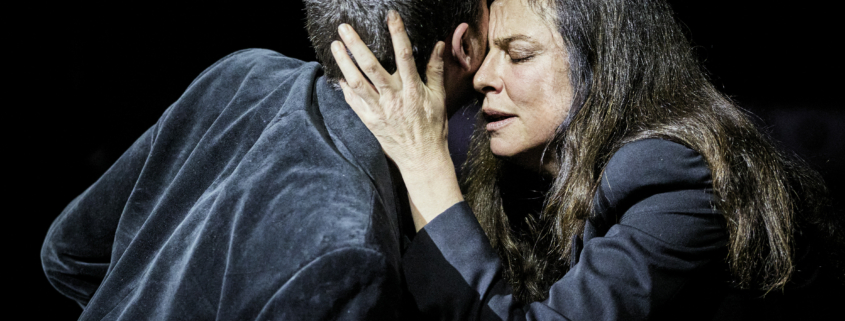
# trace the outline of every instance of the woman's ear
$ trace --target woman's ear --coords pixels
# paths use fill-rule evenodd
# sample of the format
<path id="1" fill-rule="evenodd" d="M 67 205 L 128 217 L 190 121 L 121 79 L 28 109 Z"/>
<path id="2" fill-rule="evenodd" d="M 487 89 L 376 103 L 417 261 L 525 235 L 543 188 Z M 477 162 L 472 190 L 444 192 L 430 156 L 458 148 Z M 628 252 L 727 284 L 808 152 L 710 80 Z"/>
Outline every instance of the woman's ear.
<path id="1" fill-rule="evenodd" d="M 470 26 L 466 23 L 461 23 L 454 31 L 450 43 L 452 56 L 457 60 L 461 67 L 468 71 L 472 70 L 472 55 L 471 50 L 473 50 L 470 37 L 468 30 Z"/>

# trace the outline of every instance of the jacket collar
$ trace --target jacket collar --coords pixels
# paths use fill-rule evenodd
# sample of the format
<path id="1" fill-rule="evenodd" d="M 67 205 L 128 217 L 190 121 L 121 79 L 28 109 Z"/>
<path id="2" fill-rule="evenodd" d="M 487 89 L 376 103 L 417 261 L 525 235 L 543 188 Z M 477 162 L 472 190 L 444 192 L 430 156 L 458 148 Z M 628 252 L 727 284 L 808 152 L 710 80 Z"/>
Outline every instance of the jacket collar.
<path id="1" fill-rule="evenodd" d="M 331 137 L 335 142 L 339 152 L 351 162 L 359 167 L 370 177 L 379 193 L 387 211 L 394 215 L 388 215 L 391 225 L 399 228 L 400 235 L 394 235 L 400 242 L 403 251 L 409 241 L 408 234 L 412 236 L 414 230 L 409 211 L 401 205 L 407 202 L 400 200 L 405 195 L 397 195 L 397 191 L 404 191 L 404 187 L 395 184 L 403 184 L 401 177 L 392 177 L 390 171 L 387 158 L 383 152 L 379 143 L 375 137 L 346 102 L 341 90 L 329 84 L 324 76 L 320 76 L 316 81 L 312 103 L 316 104 Z"/>

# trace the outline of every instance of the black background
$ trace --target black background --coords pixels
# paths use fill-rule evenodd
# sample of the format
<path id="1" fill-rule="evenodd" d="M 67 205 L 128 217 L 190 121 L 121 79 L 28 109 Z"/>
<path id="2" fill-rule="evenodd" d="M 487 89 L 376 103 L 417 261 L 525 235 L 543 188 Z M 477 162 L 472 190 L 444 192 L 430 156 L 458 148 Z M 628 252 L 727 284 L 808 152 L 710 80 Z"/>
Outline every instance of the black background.
<path id="1" fill-rule="evenodd" d="M 13 193 L 7 193 L 11 223 L 7 237 L 11 252 L 6 264 L 13 267 L 10 293 L 16 294 L 9 307 L 26 310 L 30 319 L 75 319 L 82 309 L 53 290 L 40 268 L 39 249 L 51 222 L 71 200 L 99 177 L 141 133 L 147 129 L 201 71 L 227 54 L 240 49 L 257 47 L 270 49 L 304 60 L 315 60 L 304 27 L 304 15 L 300 1 L 276 4 L 240 2 L 223 6 L 152 6 L 121 4 L 110 6 L 66 5 L 20 13 L 26 20 L 11 31 L 20 44 L 6 50 L 15 56 L 8 62 L 16 72 L 13 85 L 8 87 L 6 158 L 11 160 Z M 786 147 L 799 153 L 824 175 L 839 209 L 843 195 L 845 119 L 839 98 L 842 72 L 841 51 L 834 50 L 841 41 L 841 29 L 834 9 L 818 5 L 809 6 L 737 5 L 735 1 L 675 1 L 671 2 L 697 48 L 696 52 L 717 86 L 759 117 L 760 125 Z"/>

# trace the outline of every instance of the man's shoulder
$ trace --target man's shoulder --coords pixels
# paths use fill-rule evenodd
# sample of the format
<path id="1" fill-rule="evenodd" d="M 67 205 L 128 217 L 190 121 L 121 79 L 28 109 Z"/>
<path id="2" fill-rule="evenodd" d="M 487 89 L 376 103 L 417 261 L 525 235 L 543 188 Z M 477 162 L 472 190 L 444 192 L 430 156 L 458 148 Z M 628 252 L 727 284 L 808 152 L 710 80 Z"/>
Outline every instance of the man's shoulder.
<path id="1" fill-rule="evenodd" d="M 307 62 L 285 56 L 275 51 L 264 49 L 245 49 L 230 54 L 217 61 L 207 68 L 194 79 L 182 95 L 164 114 L 160 122 L 167 124 L 174 124 L 178 127 L 189 127 L 199 131 L 206 131 L 212 123 L 235 122 L 245 114 L 261 110 L 262 118 L 272 117 L 277 114 L 283 104 L 303 108 L 307 101 L 308 94 L 320 73 L 321 67 L 317 62 Z M 297 99 L 290 100 L 290 94 L 295 94 Z"/>
<path id="2" fill-rule="evenodd" d="M 300 74 L 309 70 L 316 70 L 320 68 L 319 64 L 315 62 L 308 62 L 286 56 L 273 50 L 252 48 L 234 52 L 217 61 L 204 71 L 197 79 L 198 80 L 210 75 L 215 77 L 226 76 L 243 77 L 249 74 L 261 74 L 265 77 L 277 77 L 282 78 L 289 77 L 296 74 Z"/>
<path id="3" fill-rule="evenodd" d="M 281 67 L 292 68 L 296 68 L 308 63 L 298 59 L 286 56 L 278 52 L 272 50 L 259 48 L 250 48 L 237 51 L 230 54 L 221 59 L 218 63 L 219 64 L 231 66 L 246 66 L 263 64 L 274 65 Z"/>

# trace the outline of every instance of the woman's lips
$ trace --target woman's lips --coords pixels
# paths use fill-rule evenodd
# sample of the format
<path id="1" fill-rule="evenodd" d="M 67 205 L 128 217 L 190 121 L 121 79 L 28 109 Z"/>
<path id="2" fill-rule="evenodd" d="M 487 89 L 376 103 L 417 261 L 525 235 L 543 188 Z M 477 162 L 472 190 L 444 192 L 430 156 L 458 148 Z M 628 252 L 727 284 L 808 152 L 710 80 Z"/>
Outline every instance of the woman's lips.
<path id="1" fill-rule="evenodd" d="M 516 116 L 512 114 L 509 114 L 493 110 L 484 110 L 484 117 L 487 122 L 486 129 L 488 131 L 494 131 L 502 128 L 506 126 L 516 120 Z"/>

